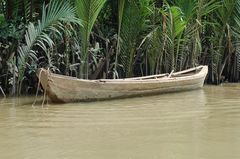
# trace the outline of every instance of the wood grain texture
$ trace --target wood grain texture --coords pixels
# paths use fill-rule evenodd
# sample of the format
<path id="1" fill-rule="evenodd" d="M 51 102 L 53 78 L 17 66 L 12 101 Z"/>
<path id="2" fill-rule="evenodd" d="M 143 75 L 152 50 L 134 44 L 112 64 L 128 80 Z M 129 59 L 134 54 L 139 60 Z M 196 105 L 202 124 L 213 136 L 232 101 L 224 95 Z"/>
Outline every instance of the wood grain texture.
<path id="1" fill-rule="evenodd" d="M 116 98 L 122 98 L 138 96 L 157 94 L 163 93 L 183 91 L 191 90 L 196 89 L 203 87 L 204 81 L 208 72 L 208 66 L 199 66 L 194 68 L 193 68 L 179 72 L 173 73 L 169 77 L 169 74 L 161 74 L 157 75 L 140 77 L 120 79 L 111 79 L 89 80 L 79 79 L 72 77 L 55 74 L 48 71 L 44 69 L 40 69 L 37 74 L 43 88 L 46 91 L 52 102 L 70 102 L 87 101 L 102 100 Z"/>

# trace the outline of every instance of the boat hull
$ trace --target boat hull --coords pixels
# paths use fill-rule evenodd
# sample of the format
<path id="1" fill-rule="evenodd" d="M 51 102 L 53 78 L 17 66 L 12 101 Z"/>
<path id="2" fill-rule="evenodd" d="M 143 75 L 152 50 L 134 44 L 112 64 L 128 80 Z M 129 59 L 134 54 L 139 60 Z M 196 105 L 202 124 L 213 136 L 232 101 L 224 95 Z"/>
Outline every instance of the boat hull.
<path id="1" fill-rule="evenodd" d="M 54 74 L 44 69 L 41 69 L 38 74 L 39 79 L 43 88 L 47 93 L 50 98 L 53 102 L 68 102 L 89 101 L 110 99 L 117 98 L 122 98 L 138 96 L 158 94 L 171 92 L 175 92 L 191 90 L 196 89 L 203 87 L 204 81 L 208 71 L 207 66 L 202 66 L 201 71 L 193 75 L 185 76 L 173 77 L 167 77 L 155 78 L 143 80 L 141 78 L 137 79 L 132 78 L 119 80 L 86 80 L 65 76 Z M 182 73 L 175 73 L 175 75 Z"/>

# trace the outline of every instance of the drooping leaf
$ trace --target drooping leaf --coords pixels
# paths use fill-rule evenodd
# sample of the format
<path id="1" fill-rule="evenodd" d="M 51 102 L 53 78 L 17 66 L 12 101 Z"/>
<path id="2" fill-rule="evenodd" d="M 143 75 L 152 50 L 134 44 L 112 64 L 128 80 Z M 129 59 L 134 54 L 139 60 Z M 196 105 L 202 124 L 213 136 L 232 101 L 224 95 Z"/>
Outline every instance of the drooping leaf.
<path id="1" fill-rule="evenodd" d="M 47 55 L 47 48 L 51 47 L 54 45 L 53 41 L 49 35 L 50 32 L 55 32 L 60 33 L 61 27 L 61 22 L 72 22 L 78 24 L 80 24 L 79 20 L 75 17 L 75 11 L 73 7 L 67 2 L 60 2 L 57 0 L 52 0 L 48 5 L 44 5 L 43 7 L 42 16 L 41 20 L 39 20 L 37 26 L 30 22 L 27 29 L 25 36 L 25 39 L 26 45 L 20 46 L 18 50 L 18 61 L 19 77 L 19 81 L 23 81 L 22 80 L 24 76 L 25 69 L 27 66 L 30 59 L 31 59 L 31 62 L 37 61 L 37 52 L 32 47 L 37 46 L 41 48 Z"/>
<path id="2" fill-rule="evenodd" d="M 77 11 L 78 16 L 82 21 L 83 26 L 80 30 L 81 38 L 81 51 L 83 59 L 82 61 L 85 63 L 83 66 L 85 65 L 85 69 L 87 70 L 81 70 L 84 71 L 83 74 L 88 74 L 88 66 L 86 66 L 88 62 L 88 60 L 87 60 L 89 52 L 88 51 L 89 39 L 92 29 L 97 18 L 102 8 L 106 1 L 107 0 L 75 0 L 75 4 Z M 84 67 L 81 68 L 84 69 Z"/>

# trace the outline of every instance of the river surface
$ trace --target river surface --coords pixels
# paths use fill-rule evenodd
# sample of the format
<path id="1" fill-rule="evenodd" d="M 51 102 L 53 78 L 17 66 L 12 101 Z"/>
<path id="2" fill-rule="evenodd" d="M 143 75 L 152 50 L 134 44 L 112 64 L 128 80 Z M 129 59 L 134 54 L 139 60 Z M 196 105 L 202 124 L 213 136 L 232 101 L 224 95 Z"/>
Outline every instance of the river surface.
<path id="1" fill-rule="evenodd" d="M 240 159 L 240 84 L 228 84 L 223 86 L 205 86 L 204 89 L 187 92 L 166 94 L 162 95 L 118 100 L 86 103 L 63 104 L 59 105 L 50 104 L 47 106 L 42 107 L 40 102 L 33 107 L 32 105 L 34 98 L 30 97 L 26 97 L 17 99 L 0 99 L 0 159 Z"/>

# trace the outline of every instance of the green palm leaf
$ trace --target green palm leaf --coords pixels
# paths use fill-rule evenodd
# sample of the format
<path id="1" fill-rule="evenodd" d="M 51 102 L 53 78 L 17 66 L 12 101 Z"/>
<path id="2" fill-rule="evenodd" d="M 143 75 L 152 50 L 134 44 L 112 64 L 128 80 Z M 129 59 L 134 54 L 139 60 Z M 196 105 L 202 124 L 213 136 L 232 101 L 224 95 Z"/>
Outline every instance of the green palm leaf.
<path id="1" fill-rule="evenodd" d="M 18 50 L 18 61 L 19 77 L 19 81 L 23 81 L 22 80 L 24 76 L 25 69 L 29 64 L 29 60 L 33 62 L 37 60 L 36 52 L 33 49 L 34 46 L 37 46 L 47 53 L 47 49 L 48 47 L 52 47 L 54 43 L 53 42 L 49 34 L 53 32 L 57 33 L 57 34 L 61 35 L 61 31 L 63 31 L 63 23 L 61 22 L 71 22 L 75 23 L 80 24 L 78 19 L 75 16 L 75 9 L 67 2 L 59 2 L 58 0 L 54 0 L 49 3 L 48 6 L 44 5 L 43 8 L 41 22 L 39 19 L 37 27 L 36 25 L 35 27 L 33 23 L 29 23 L 25 36 L 25 39 L 26 45 L 20 46 Z"/>
<path id="2" fill-rule="evenodd" d="M 84 21 L 82 21 L 83 27 L 80 31 L 81 37 L 81 45 L 83 61 L 85 64 L 86 65 L 88 64 L 88 51 L 89 39 L 92 29 L 97 18 L 102 8 L 106 1 L 107 0 L 75 0 L 75 3 L 77 11 L 78 17 Z M 88 66 L 86 66 L 85 67 L 86 70 L 82 70 L 84 74 L 88 74 Z M 81 68 L 84 69 L 84 67 Z"/>
<path id="3" fill-rule="evenodd" d="M 116 54 L 113 73 L 113 78 L 115 78 L 119 77 L 117 70 L 118 66 L 118 56 L 120 53 L 120 46 L 121 40 L 120 36 L 122 23 L 123 14 L 124 12 L 125 0 L 118 0 L 118 34 L 119 36 L 117 38 L 117 43 Z"/>
<path id="4" fill-rule="evenodd" d="M 138 36 L 142 29 L 143 24 L 144 26 L 144 21 L 146 9 L 144 6 L 148 6 L 150 1 L 148 0 L 133 0 L 129 1 L 122 1 L 122 2 L 119 8 L 119 19 L 120 25 L 119 23 L 118 44 L 118 48 L 117 55 L 119 59 L 119 61 L 118 62 L 116 57 L 115 68 L 118 63 L 122 66 L 122 76 L 132 76 L 133 70 L 134 56 L 136 51 L 137 41 Z"/>

